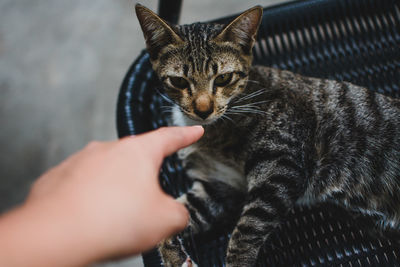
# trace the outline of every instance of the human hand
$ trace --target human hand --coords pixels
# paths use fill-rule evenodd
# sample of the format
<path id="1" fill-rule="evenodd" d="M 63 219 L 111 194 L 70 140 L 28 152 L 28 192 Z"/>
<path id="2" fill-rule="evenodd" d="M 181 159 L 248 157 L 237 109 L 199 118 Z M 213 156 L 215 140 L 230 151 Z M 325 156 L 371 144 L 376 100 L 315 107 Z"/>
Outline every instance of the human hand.
<path id="1" fill-rule="evenodd" d="M 38 224 L 39 232 L 53 233 L 58 239 L 56 244 L 61 247 L 61 254 L 79 258 L 77 254 L 83 255 L 80 259 L 75 261 L 72 265 L 86 264 L 100 259 L 138 253 L 153 247 L 161 240 L 181 230 L 186 226 L 188 219 L 188 213 L 184 207 L 162 191 L 158 181 L 159 169 L 165 156 L 193 143 L 201 137 L 204 131 L 201 127 L 171 127 L 157 130 L 153 132 L 117 141 L 92 143 L 40 177 L 34 185 L 22 209 L 28 210 L 33 218 L 42 217 L 45 223 Z M 47 252 L 57 258 L 57 248 Z M 64 234 L 60 234 L 60 229 Z"/>

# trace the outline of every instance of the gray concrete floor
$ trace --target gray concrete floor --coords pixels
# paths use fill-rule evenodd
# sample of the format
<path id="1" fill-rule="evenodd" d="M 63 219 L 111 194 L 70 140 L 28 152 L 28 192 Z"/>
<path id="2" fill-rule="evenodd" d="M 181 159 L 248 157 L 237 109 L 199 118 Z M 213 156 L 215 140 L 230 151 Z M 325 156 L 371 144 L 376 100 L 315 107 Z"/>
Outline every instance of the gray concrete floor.
<path id="1" fill-rule="evenodd" d="M 32 182 L 42 173 L 82 147 L 91 140 L 110 140 L 116 138 L 115 116 L 116 100 L 120 84 L 129 65 L 144 47 L 143 37 L 134 13 L 135 0 L 98 0 L 94 1 L 72 0 L 67 1 L 57 0 L 0 0 L 0 148 L 0 212 L 5 211 L 23 201 Z M 181 23 L 207 20 L 237 13 L 257 4 L 267 6 L 283 0 L 267 0 L 263 1 L 249 0 L 203 0 L 201 1 L 184 1 L 182 12 Z M 140 259 L 135 257 L 124 261 L 105 263 L 97 266 L 119 267 L 128 266 L 134 267 L 143 266 Z M 144 0 L 140 2 L 154 11 L 157 7 L 157 0 Z"/>

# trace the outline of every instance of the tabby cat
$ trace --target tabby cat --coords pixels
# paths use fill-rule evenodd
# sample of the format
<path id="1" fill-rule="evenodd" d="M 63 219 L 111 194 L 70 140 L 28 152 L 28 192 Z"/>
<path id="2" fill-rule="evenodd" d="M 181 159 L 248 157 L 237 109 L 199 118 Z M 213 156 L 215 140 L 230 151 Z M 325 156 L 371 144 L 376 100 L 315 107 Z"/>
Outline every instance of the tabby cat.
<path id="1" fill-rule="evenodd" d="M 377 227 L 400 230 L 400 101 L 346 82 L 304 77 L 290 72 L 261 66 L 252 66 L 252 49 L 262 15 L 262 8 L 257 6 L 246 11 L 227 25 L 200 23 L 180 26 L 168 24 L 147 8 L 137 4 L 136 11 L 143 32 L 153 68 L 163 85 L 166 95 L 174 104 L 172 111 L 172 120 L 174 125 L 187 125 L 202 124 L 206 133 L 199 142 L 179 152 L 188 176 L 194 180 L 191 190 L 178 199 L 187 206 L 191 217 L 189 226 L 195 233 L 206 231 L 230 218 L 238 218 L 227 248 L 226 267 L 254 266 L 261 247 L 294 205 L 330 201 L 345 207 L 349 210 L 371 215 L 375 218 Z M 159 247 L 165 266 L 195 266 L 184 250 L 177 236 L 162 242 Z"/>

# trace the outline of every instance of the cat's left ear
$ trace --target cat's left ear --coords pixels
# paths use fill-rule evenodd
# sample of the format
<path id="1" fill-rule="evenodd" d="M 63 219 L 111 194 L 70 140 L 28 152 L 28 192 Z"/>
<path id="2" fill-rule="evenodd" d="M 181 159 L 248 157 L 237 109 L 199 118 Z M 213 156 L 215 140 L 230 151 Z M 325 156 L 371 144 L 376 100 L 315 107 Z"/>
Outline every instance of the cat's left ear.
<path id="1" fill-rule="evenodd" d="M 261 6 L 256 6 L 244 12 L 226 26 L 223 29 L 214 39 L 215 41 L 220 42 L 225 42 L 223 41 L 232 42 L 238 44 L 242 47 L 245 53 L 250 53 L 251 50 L 254 44 L 258 28 L 261 22 L 263 10 Z"/>

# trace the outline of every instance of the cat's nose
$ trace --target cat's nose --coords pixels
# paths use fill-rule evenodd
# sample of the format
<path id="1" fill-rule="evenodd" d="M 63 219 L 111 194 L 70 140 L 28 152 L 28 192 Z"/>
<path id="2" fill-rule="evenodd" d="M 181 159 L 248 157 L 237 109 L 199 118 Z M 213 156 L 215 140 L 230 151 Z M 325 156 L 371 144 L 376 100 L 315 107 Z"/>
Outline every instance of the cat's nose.
<path id="1" fill-rule="evenodd" d="M 195 100 L 194 105 L 194 113 L 200 117 L 200 118 L 205 119 L 213 112 L 214 107 L 212 99 L 207 95 L 201 95 Z"/>

